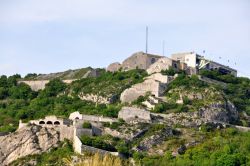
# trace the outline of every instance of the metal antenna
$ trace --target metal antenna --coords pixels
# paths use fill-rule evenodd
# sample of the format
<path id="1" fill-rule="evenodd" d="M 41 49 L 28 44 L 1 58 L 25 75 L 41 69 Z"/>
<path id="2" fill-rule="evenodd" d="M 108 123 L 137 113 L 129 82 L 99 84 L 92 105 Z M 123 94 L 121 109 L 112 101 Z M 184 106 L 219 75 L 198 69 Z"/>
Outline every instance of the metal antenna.
<path id="1" fill-rule="evenodd" d="M 163 40 L 162 47 L 162 51 L 164 57 L 165 54 L 165 41 Z"/>
<path id="2" fill-rule="evenodd" d="M 146 26 L 146 55 L 148 52 L 148 26 Z"/>

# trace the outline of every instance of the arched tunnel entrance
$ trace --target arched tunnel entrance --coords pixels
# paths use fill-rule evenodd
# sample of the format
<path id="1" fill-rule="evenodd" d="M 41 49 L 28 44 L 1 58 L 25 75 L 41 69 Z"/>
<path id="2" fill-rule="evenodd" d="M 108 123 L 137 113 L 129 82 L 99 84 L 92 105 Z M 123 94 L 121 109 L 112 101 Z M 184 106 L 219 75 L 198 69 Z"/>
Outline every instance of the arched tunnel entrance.
<path id="1" fill-rule="evenodd" d="M 60 125 L 60 122 L 59 121 L 55 121 L 54 124 L 55 125 Z"/>

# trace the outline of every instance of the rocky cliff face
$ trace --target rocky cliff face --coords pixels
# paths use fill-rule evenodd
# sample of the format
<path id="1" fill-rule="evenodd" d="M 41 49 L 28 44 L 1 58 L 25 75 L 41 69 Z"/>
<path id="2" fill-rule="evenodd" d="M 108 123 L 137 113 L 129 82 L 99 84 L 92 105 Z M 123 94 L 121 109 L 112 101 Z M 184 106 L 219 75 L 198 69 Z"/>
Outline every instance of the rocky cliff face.
<path id="1" fill-rule="evenodd" d="M 15 132 L 5 136 L 1 136 L 0 139 L 0 163 L 2 163 L 2 165 L 6 165 L 19 158 L 27 155 L 38 154 L 46 151 L 53 147 L 54 147 L 58 146 L 59 140 L 59 134 L 56 130 L 48 128 L 43 128 L 39 126 L 33 125 L 25 127 L 24 127 L 20 129 Z"/>
<path id="2" fill-rule="evenodd" d="M 228 124 L 227 123 L 231 124 L 237 121 L 239 117 L 238 112 L 233 104 L 229 101 L 227 103 L 223 104 L 219 103 L 215 103 L 205 107 L 200 108 L 198 111 L 192 112 L 173 113 L 165 114 L 159 114 L 151 113 L 152 117 L 153 117 L 153 121 L 160 121 L 164 123 L 166 123 L 171 126 L 177 124 L 188 127 L 195 127 L 199 126 L 204 123 L 224 123 Z"/>

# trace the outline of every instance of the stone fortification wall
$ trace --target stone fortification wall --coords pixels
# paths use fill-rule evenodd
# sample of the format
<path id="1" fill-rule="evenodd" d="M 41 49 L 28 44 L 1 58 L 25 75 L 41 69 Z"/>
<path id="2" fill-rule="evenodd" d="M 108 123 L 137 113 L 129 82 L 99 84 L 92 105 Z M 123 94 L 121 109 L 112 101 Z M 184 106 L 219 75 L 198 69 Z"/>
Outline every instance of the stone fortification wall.
<path id="1" fill-rule="evenodd" d="M 90 115 L 85 115 L 81 114 L 78 112 L 74 112 L 70 114 L 69 119 L 73 120 L 75 119 L 79 119 L 84 121 L 95 122 L 108 122 L 112 123 L 113 122 L 117 122 L 117 119 L 116 118 L 112 118 L 100 116 Z"/>
<path id="2" fill-rule="evenodd" d="M 117 71 L 121 68 L 126 71 L 129 70 L 139 68 L 139 69 L 143 69 L 145 70 L 149 68 L 149 66 L 156 62 L 159 59 L 163 57 L 164 56 L 155 55 L 151 54 L 147 54 L 143 52 L 136 52 L 122 62 L 122 64 L 118 63 L 118 62 L 110 64 L 107 68 L 107 71 L 113 72 Z"/>
<path id="3" fill-rule="evenodd" d="M 159 59 L 147 69 L 147 73 L 149 74 L 161 72 L 162 70 L 166 70 L 170 68 L 171 67 L 177 71 L 180 69 L 180 62 L 178 62 L 169 58 L 165 57 L 163 58 L 161 58 Z"/>
<path id="4" fill-rule="evenodd" d="M 120 98 L 121 102 L 125 103 L 126 102 L 131 102 L 135 100 L 140 96 L 145 96 L 147 92 L 152 92 L 150 93 L 158 97 L 159 96 L 159 92 L 160 82 L 157 82 L 154 80 L 149 79 L 151 80 L 146 80 L 142 83 L 136 84 L 131 87 L 132 88 L 127 89 L 121 93 L 121 97 Z"/>
<path id="5" fill-rule="evenodd" d="M 19 125 L 18 130 L 19 130 L 24 127 L 25 127 L 29 124 L 34 124 L 39 126 L 48 128 L 52 128 L 60 133 L 60 141 L 63 141 L 66 137 L 66 139 L 73 140 L 73 134 L 74 127 L 71 125 L 70 124 L 68 120 L 65 120 L 61 118 L 57 118 L 56 116 L 48 116 L 43 119 L 36 120 L 32 120 L 27 123 L 23 123 L 20 119 L 19 121 Z"/>
<path id="6" fill-rule="evenodd" d="M 81 149 L 81 153 L 88 151 L 89 152 L 94 153 L 98 153 L 102 155 L 110 154 L 115 156 L 119 156 L 119 153 L 117 152 L 112 152 L 104 150 L 89 146 L 85 145 L 82 144 Z"/>
<path id="7" fill-rule="evenodd" d="M 118 118 L 120 118 L 127 122 L 132 122 L 130 121 L 138 120 L 146 122 L 151 122 L 151 117 L 150 112 L 143 109 L 136 108 L 132 107 L 124 107 L 120 110 L 118 114 Z"/>
<path id="8" fill-rule="evenodd" d="M 76 133 L 76 128 L 74 131 L 74 136 L 73 145 L 74 151 L 80 154 L 82 153 L 82 143 L 80 139 L 79 140 L 79 136 L 78 138 L 75 133 Z"/>
<path id="9" fill-rule="evenodd" d="M 106 71 L 114 72 L 120 70 L 118 69 L 122 68 L 122 65 L 118 62 L 114 62 L 116 63 L 112 63 L 107 67 Z"/>
<path id="10" fill-rule="evenodd" d="M 0 137 L 3 136 L 8 135 L 10 133 L 8 132 L 0 132 Z"/>
<path id="11" fill-rule="evenodd" d="M 76 131 L 76 136 L 81 137 L 83 135 L 92 136 L 93 134 L 92 129 L 81 128 L 77 128 Z"/>
<path id="12" fill-rule="evenodd" d="M 74 138 L 74 127 L 72 126 L 58 126 L 53 129 L 57 130 L 60 134 L 60 141 L 63 141 L 64 139 L 73 140 Z"/>
<path id="13" fill-rule="evenodd" d="M 173 78 L 168 76 L 165 76 L 159 73 L 156 73 L 146 78 L 144 82 L 133 85 L 132 87 L 127 89 L 122 92 L 120 98 L 121 102 L 125 103 L 126 102 L 131 102 L 135 100 L 140 96 L 145 96 L 147 92 L 149 92 L 153 95 L 157 97 L 159 97 L 163 94 L 166 89 L 167 85 Z"/>
<path id="14" fill-rule="evenodd" d="M 103 134 L 102 129 L 96 126 L 92 125 L 92 131 L 93 135 L 98 136 L 102 135 Z"/>
<path id="15" fill-rule="evenodd" d="M 18 83 L 24 83 L 30 86 L 33 91 L 43 90 L 44 89 L 46 84 L 49 83 L 50 80 L 34 80 L 32 81 L 18 81 Z M 74 79 L 70 80 L 62 80 L 64 83 L 69 84 L 74 81 L 76 80 Z"/>

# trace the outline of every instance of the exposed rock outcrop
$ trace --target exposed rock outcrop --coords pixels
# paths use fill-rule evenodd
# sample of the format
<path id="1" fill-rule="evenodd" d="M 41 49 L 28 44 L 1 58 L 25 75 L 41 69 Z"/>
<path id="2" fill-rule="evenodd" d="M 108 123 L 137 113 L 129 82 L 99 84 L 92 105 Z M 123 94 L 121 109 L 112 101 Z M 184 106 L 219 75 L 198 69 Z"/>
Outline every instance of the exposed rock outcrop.
<path id="1" fill-rule="evenodd" d="M 59 142 L 59 133 L 55 130 L 52 128 L 43 128 L 39 126 L 35 125 L 31 125 L 31 126 L 24 127 L 20 129 L 15 132 L 5 136 L 1 136 L 0 139 L 0 163 L 2 163 L 2 165 L 6 165 L 19 158 L 28 155 L 37 154 L 48 151 L 50 149 L 54 147 L 57 147 Z"/>
<path id="2" fill-rule="evenodd" d="M 113 102 L 114 102 L 115 98 L 115 96 L 109 97 L 104 97 L 99 95 L 93 94 L 89 94 L 79 93 L 78 96 L 81 100 L 91 101 L 95 103 L 102 104 L 109 104 Z"/>
<path id="3" fill-rule="evenodd" d="M 215 103 L 205 107 L 201 108 L 197 111 L 193 112 L 173 113 L 165 114 L 157 114 L 151 113 L 153 119 L 159 120 L 170 125 L 176 125 L 176 124 L 188 127 L 197 127 L 204 123 L 210 122 L 217 123 L 215 122 L 222 123 L 233 123 L 238 120 L 238 112 L 235 107 L 231 102 L 227 102 L 226 104 Z"/>
<path id="4" fill-rule="evenodd" d="M 138 146 L 135 148 L 134 149 L 138 151 L 146 151 L 153 147 L 153 146 L 161 144 L 162 142 L 166 140 L 167 137 L 173 136 L 173 132 L 171 128 L 166 128 L 168 127 L 164 128 L 153 135 L 147 138 L 146 138 L 141 142 L 140 142 L 139 146 Z"/>

